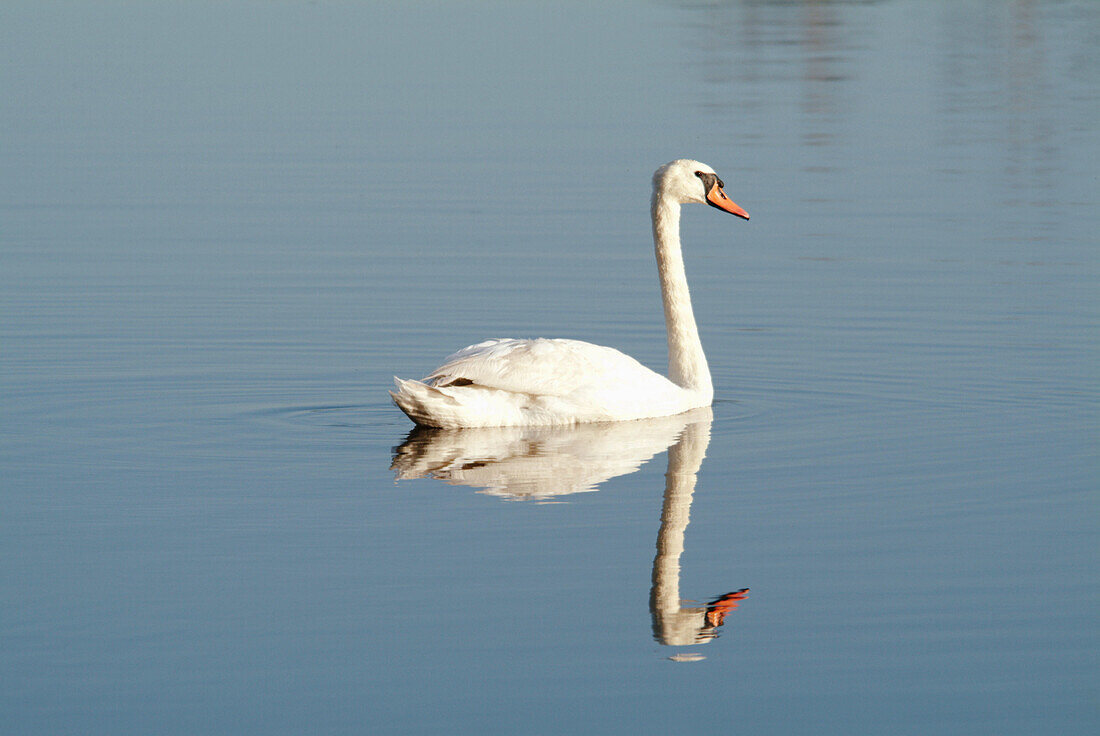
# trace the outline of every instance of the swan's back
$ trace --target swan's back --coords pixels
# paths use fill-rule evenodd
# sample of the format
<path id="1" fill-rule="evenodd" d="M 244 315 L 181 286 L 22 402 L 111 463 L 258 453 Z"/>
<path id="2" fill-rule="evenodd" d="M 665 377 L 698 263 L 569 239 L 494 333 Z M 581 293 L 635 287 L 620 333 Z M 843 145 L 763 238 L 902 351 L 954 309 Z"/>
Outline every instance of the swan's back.
<path id="1" fill-rule="evenodd" d="M 550 396 L 565 396 L 595 381 L 636 380 L 647 373 L 662 379 L 633 358 L 615 349 L 572 339 L 508 339 L 489 340 L 465 348 L 446 358 L 442 365 L 425 378 L 425 382 L 435 386 L 474 384 L 488 388 Z"/>

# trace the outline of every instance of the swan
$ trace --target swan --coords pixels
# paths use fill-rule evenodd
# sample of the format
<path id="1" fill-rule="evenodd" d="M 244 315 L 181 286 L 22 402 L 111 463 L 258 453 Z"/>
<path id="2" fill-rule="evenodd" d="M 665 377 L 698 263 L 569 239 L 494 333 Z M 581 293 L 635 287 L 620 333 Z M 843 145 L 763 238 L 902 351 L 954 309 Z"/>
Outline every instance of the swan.
<path id="1" fill-rule="evenodd" d="M 726 195 L 723 182 L 709 165 L 683 158 L 659 167 L 654 174 L 651 207 L 652 227 L 668 339 L 669 373 L 667 379 L 616 349 L 570 339 L 491 339 L 459 350 L 421 381 L 396 378 L 390 394 L 395 404 L 418 425 L 443 428 L 564 425 L 669 416 L 712 404 L 713 386 L 693 313 L 680 245 L 679 224 L 681 204 L 701 202 L 748 220 L 750 215 Z"/>

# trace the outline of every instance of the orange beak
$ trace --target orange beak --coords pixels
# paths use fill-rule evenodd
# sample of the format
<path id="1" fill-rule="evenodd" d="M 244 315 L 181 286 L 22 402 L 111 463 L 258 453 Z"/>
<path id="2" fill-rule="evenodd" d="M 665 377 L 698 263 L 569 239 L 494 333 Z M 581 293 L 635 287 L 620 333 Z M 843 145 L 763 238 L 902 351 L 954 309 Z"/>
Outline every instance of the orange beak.
<path id="1" fill-rule="evenodd" d="M 708 194 L 706 198 L 709 204 L 715 207 L 747 220 L 751 219 L 749 214 L 727 196 L 721 187 L 715 184 Z"/>

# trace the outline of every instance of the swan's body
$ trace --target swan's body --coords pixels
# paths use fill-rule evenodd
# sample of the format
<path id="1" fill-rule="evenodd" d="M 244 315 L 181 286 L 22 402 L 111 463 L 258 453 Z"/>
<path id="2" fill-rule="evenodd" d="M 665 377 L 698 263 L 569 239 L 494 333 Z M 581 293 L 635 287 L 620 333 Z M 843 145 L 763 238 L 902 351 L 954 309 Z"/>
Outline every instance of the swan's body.
<path id="1" fill-rule="evenodd" d="M 394 401 L 416 424 L 439 427 L 559 425 L 668 416 L 711 404 L 713 396 L 711 378 L 693 315 L 680 246 L 679 221 L 681 203 L 706 203 L 748 219 L 748 215 L 725 195 L 722 182 L 709 166 L 692 160 L 677 160 L 659 168 L 653 178 L 652 210 L 654 241 L 668 334 L 670 376 L 666 378 L 615 349 L 569 339 L 493 339 L 459 350 L 422 381 L 395 379 Z"/>

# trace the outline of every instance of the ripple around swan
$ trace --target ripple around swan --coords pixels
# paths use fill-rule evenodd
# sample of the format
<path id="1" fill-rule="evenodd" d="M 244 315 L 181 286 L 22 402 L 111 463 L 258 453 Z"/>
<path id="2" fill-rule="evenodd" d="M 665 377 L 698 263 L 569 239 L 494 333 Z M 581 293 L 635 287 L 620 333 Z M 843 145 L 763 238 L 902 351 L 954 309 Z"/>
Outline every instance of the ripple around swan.
<path id="1" fill-rule="evenodd" d="M 364 430 L 377 431 L 380 425 L 396 425 L 392 432 L 395 438 L 403 431 L 411 430 L 414 426 L 405 419 L 398 409 L 389 403 L 374 402 L 359 404 L 311 404 L 241 408 L 236 414 L 246 419 L 300 427 Z M 748 402 L 738 399 L 719 399 L 714 402 L 716 419 L 724 423 L 742 421 L 760 416 L 767 412 L 766 405 L 757 401 Z"/>
<path id="2" fill-rule="evenodd" d="M 379 420 L 386 412 L 386 407 L 376 404 L 315 404 L 266 407 L 261 409 L 252 409 L 241 412 L 245 417 L 274 423 L 301 427 L 347 429 L 366 429 L 377 426 Z"/>

